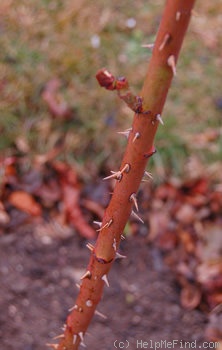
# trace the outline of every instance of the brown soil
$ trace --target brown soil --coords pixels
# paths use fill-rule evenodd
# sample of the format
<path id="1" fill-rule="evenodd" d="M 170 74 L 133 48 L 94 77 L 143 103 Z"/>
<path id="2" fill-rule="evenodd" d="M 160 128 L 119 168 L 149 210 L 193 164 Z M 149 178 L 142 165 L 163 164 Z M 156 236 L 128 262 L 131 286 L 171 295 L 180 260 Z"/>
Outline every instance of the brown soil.
<path id="1" fill-rule="evenodd" d="M 89 252 L 85 247 L 86 242 L 79 238 L 77 234 L 65 239 L 51 238 L 47 240 L 33 233 L 32 227 L 25 227 L 17 232 L 1 236 L 0 241 L 1 254 L 0 259 L 1 288 L 0 301 L 0 326 L 1 350 L 39 350 L 47 349 L 45 343 L 57 342 L 51 339 L 61 333 L 61 328 L 66 319 L 68 309 L 72 307 L 77 293 L 77 284 L 88 263 Z M 127 256 L 127 259 L 116 260 L 109 276 L 110 288 L 105 287 L 103 299 L 98 309 L 109 318 L 104 319 L 96 315 L 85 338 L 85 342 L 88 348 L 93 350 L 100 349 L 110 350 L 115 349 L 114 342 L 118 348 L 126 348 L 129 341 L 129 350 L 141 348 L 141 340 L 144 348 L 154 348 L 154 342 L 178 340 L 177 344 L 171 345 L 173 349 L 185 348 L 185 342 L 197 342 L 197 348 L 202 347 L 207 317 L 201 310 L 186 311 L 180 306 L 179 288 L 173 275 L 164 264 L 160 251 L 155 247 L 146 244 L 146 238 L 142 235 L 126 238 L 121 245 L 121 253 Z M 160 348 L 165 349 L 170 347 L 170 343 L 166 344 L 162 343 Z"/>

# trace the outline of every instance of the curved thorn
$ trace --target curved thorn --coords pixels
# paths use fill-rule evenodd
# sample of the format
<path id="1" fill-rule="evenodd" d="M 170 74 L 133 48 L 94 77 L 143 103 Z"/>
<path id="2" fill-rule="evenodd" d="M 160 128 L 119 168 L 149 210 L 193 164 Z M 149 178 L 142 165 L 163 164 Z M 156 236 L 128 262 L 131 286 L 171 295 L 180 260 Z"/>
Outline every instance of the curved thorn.
<path id="1" fill-rule="evenodd" d="M 116 253 L 117 247 L 117 243 L 115 238 L 114 237 L 113 245 L 112 245 Z"/>
<path id="2" fill-rule="evenodd" d="M 144 154 L 144 157 L 148 159 L 149 158 L 155 154 L 156 152 L 156 148 L 153 146 L 155 145 L 153 145 L 150 150 L 149 152 Z"/>
<path id="3" fill-rule="evenodd" d="M 85 343 L 81 342 L 80 345 L 86 348 L 87 347 Z"/>
<path id="4" fill-rule="evenodd" d="M 61 328 L 64 333 L 67 327 L 66 323 L 65 325 L 64 323 L 63 326 Z"/>
<path id="5" fill-rule="evenodd" d="M 78 305 L 76 303 L 74 306 L 67 310 L 70 312 L 74 310 L 78 310 Z"/>
<path id="6" fill-rule="evenodd" d="M 81 340 L 81 342 L 84 342 L 83 332 L 79 332 L 78 334 Z"/>
<path id="7" fill-rule="evenodd" d="M 121 259 L 128 258 L 126 256 L 119 254 L 121 253 L 116 252 L 115 260 L 116 259 Z"/>
<path id="8" fill-rule="evenodd" d="M 151 44 L 145 44 L 141 45 L 141 47 L 151 49 L 151 51 L 154 47 L 154 43 L 149 43 Z"/>
<path id="9" fill-rule="evenodd" d="M 77 335 L 75 333 L 73 336 L 73 344 L 75 344 L 77 339 Z"/>
<path id="10" fill-rule="evenodd" d="M 60 335 L 54 337 L 53 339 L 57 340 L 56 339 L 64 338 L 65 337 L 64 334 L 60 334 Z"/>
<path id="11" fill-rule="evenodd" d="M 142 218 L 140 218 L 132 209 L 131 214 L 142 223 L 144 224 L 144 220 L 143 222 Z"/>
<path id="12" fill-rule="evenodd" d="M 109 228 L 113 222 L 113 219 L 110 219 L 109 221 L 97 230 L 95 231 L 99 232 L 103 230 L 105 228 Z"/>
<path id="13" fill-rule="evenodd" d="M 176 76 L 176 66 L 175 57 L 174 55 L 170 55 L 167 60 L 167 63 L 169 67 L 170 67 L 172 71 L 174 76 Z"/>
<path id="14" fill-rule="evenodd" d="M 91 243 L 87 243 L 86 246 L 92 253 L 94 251 L 94 247 Z"/>
<path id="15" fill-rule="evenodd" d="M 80 279 L 81 280 L 83 280 L 85 278 L 91 278 L 91 272 L 88 270 L 87 270 Z"/>
<path id="16" fill-rule="evenodd" d="M 128 128 L 130 129 L 125 129 L 127 130 L 120 132 L 122 131 L 118 132 L 117 133 L 124 136 L 128 139 L 129 135 L 132 130 L 132 128 Z"/>
<path id="17" fill-rule="evenodd" d="M 153 179 L 153 177 L 151 173 L 146 171 L 145 170 L 144 175 L 145 175 L 151 179 Z"/>
<path id="18" fill-rule="evenodd" d="M 162 42 L 159 47 L 159 51 L 162 51 L 168 42 L 170 38 L 171 37 L 169 33 L 166 33 L 164 37 Z"/>
<path id="19" fill-rule="evenodd" d="M 102 222 L 98 221 L 93 221 L 94 224 L 99 226 L 100 228 L 102 226 Z"/>
<path id="20" fill-rule="evenodd" d="M 139 211 L 138 205 L 136 197 L 136 195 L 134 192 L 132 195 L 131 193 L 130 200 L 131 201 L 132 201 L 137 211 Z"/>
<path id="21" fill-rule="evenodd" d="M 107 286 L 108 288 L 110 286 L 108 281 L 107 276 L 105 273 L 101 278 L 105 283 Z"/>
<path id="22" fill-rule="evenodd" d="M 121 180 L 124 172 L 127 173 L 128 173 L 130 169 L 130 166 L 127 162 L 122 169 L 116 172 L 112 171 L 111 172 L 112 174 L 104 178 L 103 179 L 103 180 L 107 180 L 113 178 L 119 181 Z"/>
<path id="23" fill-rule="evenodd" d="M 76 284 L 77 289 L 80 289 L 80 284 L 76 283 L 75 286 Z"/>
<path id="24" fill-rule="evenodd" d="M 130 165 L 127 163 L 126 163 L 121 171 L 121 175 L 123 172 L 128 173 L 130 170 Z"/>
<path id="25" fill-rule="evenodd" d="M 103 314 L 97 310 L 95 310 L 95 314 L 103 318 L 103 319 L 107 319 L 107 316 Z"/>
<path id="26" fill-rule="evenodd" d="M 132 141 L 133 143 L 140 137 L 140 133 L 138 132 L 136 132 L 134 137 Z"/>
<path id="27" fill-rule="evenodd" d="M 163 119 L 162 119 L 160 114 L 157 114 L 156 116 L 156 120 L 160 122 L 160 124 L 164 125 Z"/>
<path id="28" fill-rule="evenodd" d="M 117 180 L 121 180 L 122 176 L 122 173 L 119 171 L 115 172 L 112 172 L 112 174 L 102 179 L 105 180 L 112 179 L 113 178 Z"/>

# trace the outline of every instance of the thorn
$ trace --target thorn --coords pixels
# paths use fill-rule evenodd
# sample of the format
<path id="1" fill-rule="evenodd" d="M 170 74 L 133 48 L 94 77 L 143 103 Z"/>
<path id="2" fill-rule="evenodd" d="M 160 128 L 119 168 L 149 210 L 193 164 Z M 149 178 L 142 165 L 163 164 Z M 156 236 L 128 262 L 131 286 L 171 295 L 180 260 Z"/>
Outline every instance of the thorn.
<path id="1" fill-rule="evenodd" d="M 62 328 L 61 328 L 64 333 L 67 327 L 66 323 L 65 325 L 64 323 Z"/>
<path id="2" fill-rule="evenodd" d="M 138 132 L 136 132 L 134 137 L 132 141 L 134 143 L 136 140 L 137 139 L 140 137 L 140 133 Z"/>
<path id="3" fill-rule="evenodd" d="M 146 179 L 142 179 L 141 182 L 150 182 Z"/>
<path id="4" fill-rule="evenodd" d="M 91 278 L 91 272 L 88 270 L 87 270 L 80 279 L 81 280 L 83 280 L 85 278 Z"/>
<path id="5" fill-rule="evenodd" d="M 145 44 L 141 45 L 141 47 L 151 49 L 151 51 L 154 47 L 154 43 L 149 43 L 151 44 Z"/>
<path id="6" fill-rule="evenodd" d="M 170 37 L 171 37 L 169 33 L 166 33 L 164 37 L 162 42 L 159 47 L 159 51 L 162 51 L 170 39 Z"/>
<path id="7" fill-rule="evenodd" d="M 156 117 L 156 121 L 157 119 L 160 123 L 160 124 L 164 125 L 163 119 L 162 119 L 160 114 L 157 114 Z"/>
<path id="8" fill-rule="evenodd" d="M 73 336 L 73 344 L 75 344 L 77 339 L 77 335 L 75 333 Z"/>
<path id="9" fill-rule="evenodd" d="M 107 227 L 110 227 L 113 222 L 113 218 L 112 220 L 111 218 L 107 224 Z"/>
<path id="10" fill-rule="evenodd" d="M 74 310 L 76 310 L 81 313 L 82 311 L 83 313 L 83 311 L 82 307 L 78 307 L 78 306 L 76 303 L 74 306 L 67 310 L 70 312 Z"/>
<path id="11" fill-rule="evenodd" d="M 46 345 L 47 347 L 51 347 L 51 348 L 56 350 L 57 349 L 58 349 L 59 344 L 53 344 L 47 343 Z"/>
<path id="12" fill-rule="evenodd" d="M 97 230 L 97 232 L 99 232 L 103 230 L 105 228 L 109 228 L 113 222 L 113 219 L 110 219 L 109 221 Z"/>
<path id="13" fill-rule="evenodd" d="M 79 332 L 78 334 L 81 340 L 81 342 L 84 342 L 83 332 Z"/>
<path id="14" fill-rule="evenodd" d="M 170 55 L 168 58 L 167 62 L 168 66 L 172 69 L 173 75 L 176 76 L 176 66 L 175 57 L 174 55 Z"/>
<path id="15" fill-rule="evenodd" d="M 70 312 L 74 310 L 78 310 L 78 305 L 76 303 L 74 306 L 67 310 Z"/>
<path id="16" fill-rule="evenodd" d="M 112 175 L 110 175 L 102 179 L 105 180 L 112 179 L 113 178 L 119 181 L 122 179 L 122 175 L 120 171 L 116 171 L 118 172 L 112 172 Z"/>
<path id="17" fill-rule="evenodd" d="M 60 339 L 65 337 L 64 334 L 60 334 L 60 335 L 54 337 L 53 339 L 54 339 L 57 340 L 55 339 Z"/>
<path id="18" fill-rule="evenodd" d="M 121 240 L 125 240 L 125 236 L 123 235 L 121 235 Z"/>
<path id="19" fill-rule="evenodd" d="M 144 156 L 145 158 L 149 158 L 154 154 L 156 153 L 156 148 L 153 146 L 155 145 L 153 145 L 148 153 L 145 153 Z"/>
<path id="20" fill-rule="evenodd" d="M 80 346 L 81 344 L 83 347 L 87 347 L 86 346 L 83 341 L 83 332 L 79 332 L 78 334 L 81 340 Z M 73 344 L 75 344 L 77 339 L 77 334 L 74 334 L 73 337 Z"/>
<path id="21" fill-rule="evenodd" d="M 125 164 L 122 170 L 115 172 L 111 171 L 112 173 L 113 174 L 102 179 L 105 180 L 109 179 L 114 178 L 119 181 L 121 180 L 123 175 L 121 174 L 125 173 L 123 172 L 128 173 L 130 169 L 130 165 L 129 164 Z"/>
<path id="22" fill-rule="evenodd" d="M 78 289 L 80 289 L 80 284 L 77 283 L 75 284 Z"/>
<path id="23" fill-rule="evenodd" d="M 124 136 L 128 139 L 130 132 L 128 131 L 124 131 L 122 132 L 116 132 L 119 134 Z"/>
<path id="24" fill-rule="evenodd" d="M 105 283 L 107 286 L 108 287 L 109 287 L 109 283 L 107 277 L 107 276 L 105 273 L 101 278 Z"/>
<path id="25" fill-rule="evenodd" d="M 136 197 L 136 195 L 134 192 L 132 195 L 131 193 L 130 200 L 131 201 L 132 201 L 137 211 L 139 211 L 138 205 Z"/>
<path id="26" fill-rule="evenodd" d="M 122 131 L 118 132 L 117 133 L 124 136 L 128 139 L 129 135 L 132 130 L 132 128 L 128 128 L 130 129 L 125 129 L 127 130 L 120 132 Z"/>
<path id="27" fill-rule="evenodd" d="M 95 310 L 95 314 L 103 318 L 103 319 L 107 319 L 107 316 L 103 314 L 97 310 Z"/>
<path id="28" fill-rule="evenodd" d="M 146 176 L 151 179 L 153 179 L 153 177 L 151 173 L 146 171 L 144 172 L 144 176 Z M 145 179 L 141 180 L 144 182 L 148 182 L 149 181 Z"/>
<path id="29" fill-rule="evenodd" d="M 91 243 L 87 243 L 86 246 L 92 253 L 94 251 L 94 247 Z"/>
<path id="30" fill-rule="evenodd" d="M 153 177 L 151 173 L 146 171 L 145 170 L 144 175 L 150 178 L 151 179 L 153 179 Z"/>
<path id="31" fill-rule="evenodd" d="M 127 163 L 126 163 L 121 171 L 122 174 L 124 172 L 127 173 L 130 171 L 130 165 Z"/>
<path id="32" fill-rule="evenodd" d="M 179 21 L 181 17 L 181 13 L 182 12 L 178 11 L 176 13 L 176 21 Z"/>
<path id="33" fill-rule="evenodd" d="M 93 221 L 94 224 L 99 226 L 100 228 L 102 226 L 102 222 L 98 221 Z"/>
<path id="34" fill-rule="evenodd" d="M 112 245 L 116 253 L 117 248 L 117 245 L 115 237 L 114 240 L 113 245 Z"/>
<path id="35" fill-rule="evenodd" d="M 85 343 L 81 342 L 80 345 L 86 348 L 87 347 Z"/>
<path id="36" fill-rule="evenodd" d="M 119 254 L 121 253 L 116 252 L 116 256 L 115 259 L 122 259 L 126 258 L 126 256 Z"/>
<path id="37" fill-rule="evenodd" d="M 132 209 L 131 214 L 142 223 L 144 224 L 144 222 Z"/>

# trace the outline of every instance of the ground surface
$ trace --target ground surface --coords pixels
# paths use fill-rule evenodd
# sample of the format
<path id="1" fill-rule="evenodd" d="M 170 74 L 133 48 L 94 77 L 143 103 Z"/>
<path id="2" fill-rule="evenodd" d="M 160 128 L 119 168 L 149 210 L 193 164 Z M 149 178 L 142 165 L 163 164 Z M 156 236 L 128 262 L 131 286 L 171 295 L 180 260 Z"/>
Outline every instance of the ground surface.
<path id="1" fill-rule="evenodd" d="M 52 338 L 61 333 L 60 329 L 66 318 L 68 309 L 73 305 L 77 290 L 75 283 L 79 283 L 79 278 L 85 270 L 89 253 L 85 246 L 85 242 L 75 234 L 70 238 L 64 239 L 53 238 L 48 241 L 33 233 L 31 227 L 26 227 L 17 232 L 2 236 L 0 240 L 0 269 L 1 277 L 0 306 L 1 310 L 0 323 L 1 350 L 42 350 L 46 348 L 45 343 L 52 342 Z M 198 310 L 186 311 L 180 306 L 179 295 L 179 288 L 172 274 L 163 263 L 160 251 L 156 248 L 147 245 L 145 237 L 139 235 L 122 241 L 121 251 L 128 258 L 116 261 L 110 274 L 110 288 L 105 288 L 103 299 L 99 307 L 100 311 L 108 316 L 107 321 L 96 315 L 89 329 L 89 333 L 85 338 L 85 342 L 90 349 L 115 349 L 113 341 L 117 340 L 116 345 L 123 348 L 129 341 L 129 349 L 137 349 L 137 341 L 148 342 L 151 349 L 151 342 L 179 340 L 175 349 L 180 349 L 185 342 L 197 341 L 198 347 L 205 340 L 204 336 L 207 319 L 205 314 Z"/>

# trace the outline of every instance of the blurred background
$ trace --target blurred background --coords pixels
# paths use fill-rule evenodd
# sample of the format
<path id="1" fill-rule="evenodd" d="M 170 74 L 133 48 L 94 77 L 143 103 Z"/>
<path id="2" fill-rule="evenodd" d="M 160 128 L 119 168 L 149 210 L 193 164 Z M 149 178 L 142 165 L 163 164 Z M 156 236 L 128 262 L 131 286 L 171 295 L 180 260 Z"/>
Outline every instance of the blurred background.
<path id="1" fill-rule="evenodd" d="M 98 69 L 105 67 L 118 76 L 123 75 L 127 77 L 134 92 L 138 94 L 141 88 L 151 52 L 141 46 L 154 42 L 163 7 L 165 1 L 113 1 L 107 5 L 105 1 L 52 1 L 42 0 L 38 2 L 2 0 L 0 7 L 1 50 L 0 55 L 0 89 L 1 93 L 0 108 L 1 154 L 5 156 L 28 153 L 31 160 L 37 155 L 45 154 L 59 142 L 64 144 L 60 156 L 90 171 L 90 176 L 95 175 L 107 168 L 116 168 L 123 153 L 125 142 L 115 133 L 130 127 L 133 114 L 113 93 L 105 91 L 98 86 L 95 76 Z M 221 130 L 222 98 L 221 93 L 221 66 L 222 62 L 221 51 L 222 42 L 221 33 L 221 0 L 210 2 L 197 1 L 195 13 L 192 19 L 178 64 L 178 74 L 172 85 L 163 115 L 165 126 L 159 129 L 156 141 L 158 153 L 153 161 L 159 179 L 170 173 L 183 176 L 187 165 L 192 160 L 196 170 L 199 162 L 209 169 L 212 176 L 216 174 L 222 151 Z M 45 89 L 52 90 L 51 102 L 43 96 Z M 61 109 L 53 112 L 52 103 Z"/>

